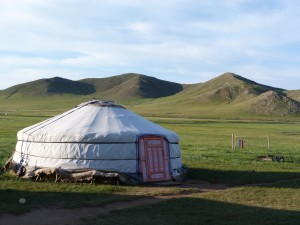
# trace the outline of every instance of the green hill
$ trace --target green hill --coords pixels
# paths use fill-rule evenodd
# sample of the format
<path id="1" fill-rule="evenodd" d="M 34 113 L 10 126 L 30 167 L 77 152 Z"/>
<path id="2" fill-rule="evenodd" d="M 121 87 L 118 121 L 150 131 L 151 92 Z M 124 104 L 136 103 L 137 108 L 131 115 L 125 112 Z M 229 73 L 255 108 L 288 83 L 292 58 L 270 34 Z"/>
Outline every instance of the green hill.
<path id="1" fill-rule="evenodd" d="M 141 106 L 133 106 L 133 110 L 140 112 L 148 112 L 148 116 L 155 116 L 158 114 L 150 109 L 157 108 L 161 109 L 159 113 L 169 117 L 172 116 L 178 117 L 182 116 L 210 118 L 238 118 L 246 116 L 250 117 L 259 115 L 266 116 L 298 115 L 300 112 L 300 103 L 290 98 L 284 93 L 285 89 L 276 88 L 260 84 L 235 74 L 231 73 L 226 73 L 204 83 L 190 85 L 181 92 L 172 96 L 158 99 L 150 103 L 145 103 Z"/>
<path id="2" fill-rule="evenodd" d="M 87 84 L 94 85 L 96 91 L 95 96 L 102 96 L 109 97 L 115 99 L 138 98 L 158 98 L 173 95 L 183 90 L 183 85 L 176 83 L 162 80 L 152 77 L 144 75 L 131 73 L 111 77 L 107 78 L 102 78 L 84 79 L 79 81 Z"/>
<path id="3" fill-rule="evenodd" d="M 80 103 L 95 98 L 109 100 L 115 100 L 132 110 L 147 116 L 183 117 L 200 118 L 228 118 L 233 119 L 271 116 L 272 117 L 280 117 L 288 115 L 296 116 L 300 114 L 300 91 L 289 91 L 260 84 L 233 73 L 226 73 L 219 76 L 206 82 L 194 84 L 186 85 L 160 80 L 156 78 L 139 74 L 130 73 L 121 75 L 104 78 L 91 78 L 74 81 L 62 78 L 56 77 L 49 79 L 42 79 L 14 86 L 4 90 L 0 91 L 0 112 L 10 111 L 15 112 L 26 112 L 26 114 L 37 114 L 37 112 L 46 112 L 50 115 L 59 113 Z"/>
<path id="4" fill-rule="evenodd" d="M 70 80 L 58 77 L 47 79 L 42 79 L 22 84 L 17 85 L 1 91 L 0 94 L 0 98 L 4 99 L 8 99 L 20 97 L 38 97 L 36 98 L 58 95 L 70 95 L 83 96 L 118 99 L 139 98 L 156 98 L 163 97 L 175 94 L 183 90 L 183 86 L 181 84 L 160 80 L 156 78 L 138 74 L 126 74 L 105 78 L 92 78 L 75 81 Z"/>
<path id="5" fill-rule="evenodd" d="M 275 88 L 268 86 L 259 84 L 255 82 L 240 76 L 233 73 L 226 73 L 204 83 L 192 85 L 187 88 L 181 93 L 177 97 L 181 96 L 181 95 L 188 99 L 192 102 L 209 103 L 219 103 L 226 102 L 239 101 L 254 97 L 259 95 L 267 91 L 272 90 L 281 92 L 284 89 Z"/>
<path id="6" fill-rule="evenodd" d="M 42 79 L 26 83 L 13 86 L 4 90 L 0 93 L 3 98 L 26 97 L 30 96 L 33 97 L 37 97 L 53 95 L 57 94 L 61 95 L 65 94 L 84 95 L 91 94 L 95 92 L 95 88 L 91 85 L 76 81 L 74 81 L 58 77 L 47 79 Z"/>
<path id="7" fill-rule="evenodd" d="M 118 100 L 121 104 L 125 104 L 128 102 L 143 102 L 156 98 L 172 95 L 183 90 L 183 85 L 158 79 L 153 77 L 137 74 L 125 74 L 106 78 L 93 78 L 74 81 L 58 77 L 47 79 L 42 79 L 13 86 L 4 90 L 0 90 L 0 112 L 10 112 L 12 113 L 54 115 L 72 107 L 82 102 L 95 98 L 109 100 Z"/>

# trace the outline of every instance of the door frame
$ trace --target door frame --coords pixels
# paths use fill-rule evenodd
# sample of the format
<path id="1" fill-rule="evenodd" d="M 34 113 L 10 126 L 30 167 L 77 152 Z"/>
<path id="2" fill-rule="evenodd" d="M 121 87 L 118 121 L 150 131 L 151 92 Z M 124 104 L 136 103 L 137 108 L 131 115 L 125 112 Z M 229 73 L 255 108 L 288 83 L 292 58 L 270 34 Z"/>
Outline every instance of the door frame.
<path id="1" fill-rule="evenodd" d="M 172 179 L 171 172 L 171 163 L 170 156 L 169 143 L 167 139 L 163 136 L 161 135 L 146 134 L 142 134 L 144 135 L 139 135 L 137 138 L 137 170 L 138 174 L 140 174 L 144 182 L 152 182 L 167 181 Z M 148 157 L 146 157 L 146 149 L 141 149 L 141 147 L 145 147 L 144 140 L 147 140 L 147 138 L 152 139 L 157 139 L 163 141 L 161 153 L 163 154 L 161 159 L 157 160 L 157 164 L 162 158 L 163 160 L 163 171 L 164 172 L 160 171 L 153 177 L 149 167 L 150 162 Z M 155 177 L 155 176 L 159 176 L 160 177 Z"/>

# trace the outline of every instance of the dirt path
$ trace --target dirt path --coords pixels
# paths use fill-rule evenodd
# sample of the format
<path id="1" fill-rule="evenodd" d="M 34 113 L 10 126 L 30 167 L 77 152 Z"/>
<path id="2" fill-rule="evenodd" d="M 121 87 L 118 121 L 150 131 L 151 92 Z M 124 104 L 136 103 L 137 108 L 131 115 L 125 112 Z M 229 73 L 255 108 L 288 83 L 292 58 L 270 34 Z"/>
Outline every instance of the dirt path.
<path id="1" fill-rule="evenodd" d="M 186 197 L 196 192 L 195 191 L 191 192 L 188 191 L 189 188 L 197 188 L 197 193 L 199 193 L 226 189 L 229 186 L 218 184 L 210 184 L 206 182 L 194 181 L 187 181 L 182 185 L 178 186 L 187 189 L 186 193 L 177 195 L 156 196 L 151 198 L 144 198 L 136 200 L 125 202 L 116 202 L 100 207 L 86 207 L 71 209 L 55 209 L 45 208 L 37 209 L 19 216 L 15 216 L 11 214 L 4 214 L 0 216 L 0 225 L 13 225 L 17 224 L 28 225 L 68 225 L 66 224 L 72 225 L 79 224 L 81 218 L 92 218 L 100 214 L 107 213 L 114 210 L 120 210 L 137 206 L 146 205 L 151 204 L 170 199 Z"/>

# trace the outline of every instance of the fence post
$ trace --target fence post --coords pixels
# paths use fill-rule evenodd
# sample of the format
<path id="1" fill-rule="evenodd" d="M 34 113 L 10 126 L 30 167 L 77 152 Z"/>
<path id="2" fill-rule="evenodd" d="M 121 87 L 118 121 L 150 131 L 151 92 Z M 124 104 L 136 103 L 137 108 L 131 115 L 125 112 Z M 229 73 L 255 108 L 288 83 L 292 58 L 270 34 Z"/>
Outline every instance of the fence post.
<path id="1" fill-rule="evenodd" d="M 234 133 L 232 133 L 232 150 L 235 150 L 235 140 Z"/>

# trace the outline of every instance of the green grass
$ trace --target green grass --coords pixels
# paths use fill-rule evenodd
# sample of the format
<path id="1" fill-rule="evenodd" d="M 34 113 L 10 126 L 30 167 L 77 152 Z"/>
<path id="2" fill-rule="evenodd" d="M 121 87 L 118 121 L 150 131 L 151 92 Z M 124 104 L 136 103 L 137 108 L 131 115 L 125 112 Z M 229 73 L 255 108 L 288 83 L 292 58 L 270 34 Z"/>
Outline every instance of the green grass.
<path id="1" fill-rule="evenodd" d="M 43 182 L 35 182 L 16 179 L 8 178 L 5 179 L 1 178 L 0 183 L 0 194 L 1 196 L 0 213 L 13 213 L 18 214 L 23 213 L 35 208 L 47 207 L 64 208 L 69 208 L 81 206 L 99 206 L 116 201 L 128 201 L 136 198 L 136 195 L 126 195 L 126 188 L 122 188 L 117 186 L 102 185 L 80 184 L 57 183 Z M 27 202 L 25 205 L 20 205 L 18 201 L 21 198 L 25 198 Z"/>
<path id="2" fill-rule="evenodd" d="M 255 224 L 264 225 L 295 225 L 299 224 L 300 214 L 300 180 L 296 181 L 275 183 L 269 186 L 255 187 L 243 187 L 228 189 L 224 191 L 220 191 L 201 194 L 194 194 L 188 197 L 177 199 L 173 199 L 147 206 L 137 207 L 120 211 L 114 211 L 104 215 L 100 215 L 96 218 L 85 220 L 80 223 L 86 225 L 90 224 L 113 225 L 138 224 L 152 224 L 165 225 L 169 224 L 178 225 L 184 224 L 227 225 L 251 225 Z"/>
<path id="3" fill-rule="evenodd" d="M 24 128 L 28 126 L 39 122 L 43 120 L 47 119 L 47 117 L 41 117 L 25 116 L 27 117 L 21 116 L 0 116 L 0 165 L 3 165 L 13 153 L 17 140 L 17 133 L 19 130 Z"/>
<path id="4" fill-rule="evenodd" d="M 190 85 L 185 91 L 173 96 L 155 99 L 140 98 L 141 94 L 149 93 L 154 96 L 153 88 L 144 82 L 146 89 L 137 89 L 137 79 L 130 79 L 126 82 L 115 80 L 121 78 L 115 77 L 114 80 L 108 79 L 99 80 L 95 87 L 100 90 L 104 87 L 114 87 L 110 91 L 104 90 L 91 95 L 75 95 L 69 94 L 45 95 L 45 85 L 33 89 L 27 86 L 27 90 L 7 99 L 1 93 L 0 120 L 0 165 L 4 164 L 14 151 L 17 131 L 21 129 L 73 108 L 73 107 L 94 97 L 102 99 L 121 99 L 118 103 L 137 113 L 148 117 L 153 121 L 178 133 L 181 139 L 180 143 L 183 162 L 189 167 L 188 178 L 231 185 L 232 189 L 210 193 L 197 193 L 197 189 L 189 189 L 178 187 L 134 187 L 105 185 L 37 182 L 19 179 L 10 173 L 0 176 L 0 214 L 7 213 L 21 214 L 40 207 L 57 208 L 92 206 L 102 206 L 109 203 L 163 195 L 171 195 L 189 192 L 195 193 L 186 198 L 172 199 L 152 205 L 112 212 L 90 220 L 84 220 L 82 224 L 210 224 L 214 225 L 267 224 L 300 224 L 300 198 L 299 194 L 300 182 L 294 178 L 300 178 L 300 116 L 265 116 L 251 113 L 250 107 L 258 100 L 242 92 L 248 88 L 261 92 L 258 87 L 233 79 L 234 88 L 223 87 L 229 77 L 218 78 L 205 84 Z M 246 148 L 231 150 L 231 137 L 232 133 L 246 141 Z M 279 155 L 284 157 L 284 162 L 261 161 L 258 156 Z M 236 100 L 227 100 L 227 93 L 239 95 Z M 28 202 L 22 206 L 17 202 L 23 196 Z M 271 141 L 271 149 L 267 149 L 267 134 Z M 95 80 L 86 80 L 86 84 L 95 82 Z M 267 182 L 267 186 L 255 185 Z M 216 95 L 209 95 L 217 91 L 221 92 Z M 281 183 L 277 180 L 289 180 Z M 4 117 L 3 112 L 10 114 Z"/>
<path id="5" fill-rule="evenodd" d="M 264 121 L 192 119 L 172 118 L 155 118 L 149 119 L 179 134 L 183 161 L 189 168 L 189 179 L 204 180 L 215 183 L 225 183 L 233 186 L 237 185 L 272 182 L 279 180 L 300 178 L 300 163 L 300 124 L 296 121 Z M 98 218 L 95 224 L 115 224 L 136 223 L 129 220 L 134 212 L 139 214 L 136 224 L 142 223 L 147 224 L 202 224 L 293 224 L 299 217 L 299 182 L 291 182 L 276 184 L 269 187 L 242 187 L 224 191 L 199 195 L 195 194 L 187 198 L 171 200 L 154 205 L 145 206 L 138 209 L 127 210 L 111 213 L 116 219 L 109 219 L 109 216 Z M 25 181 L 8 174 L 0 177 L 0 213 L 21 213 L 42 207 L 63 207 L 100 206 L 111 202 L 132 200 L 138 198 L 166 194 L 184 193 L 186 190 L 179 187 L 166 188 L 146 187 L 135 187 L 82 184 L 67 184 L 61 183 Z M 0 164 L 4 164 L 15 148 L 17 131 L 47 118 L 42 116 L 0 116 Z M 231 146 L 231 133 L 246 139 L 246 149 L 232 151 Z M 280 155 L 285 157 L 285 162 L 261 161 L 256 157 L 269 154 Z M 18 204 L 19 197 L 25 197 L 28 203 L 24 206 Z M 271 149 L 267 150 L 267 133 L 271 138 Z M 157 219 L 151 217 L 149 213 L 157 215 Z M 41 110 L 39 114 L 43 114 L 48 111 Z M 262 223 L 258 218 L 266 218 Z M 91 221 L 85 221 L 88 225 Z"/>
<path id="6" fill-rule="evenodd" d="M 300 170 L 299 166 L 300 160 L 300 144 L 299 140 L 300 134 L 300 127 L 298 122 L 269 122 L 259 121 L 255 122 L 245 121 L 207 120 L 175 119 L 157 119 L 151 118 L 156 122 L 170 129 L 175 131 L 180 135 L 182 156 L 183 161 L 190 169 L 189 177 L 193 179 L 206 180 L 216 183 L 227 183 L 232 185 L 263 182 L 269 182 L 280 179 L 288 179 L 300 176 Z M 246 141 L 246 147 L 243 149 L 232 150 L 231 142 L 232 132 Z M 285 163 L 259 160 L 257 156 L 270 155 L 282 155 L 285 159 Z M 267 143 L 267 135 L 269 135 L 272 148 L 268 150 Z"/>
<path id="7" fill-rule="evenodd" d="M 1 198 L 0 209 L 0 215 L 3 213 L 8 213 L 21 214 L 37 208 L 69 208 L 91 206 L 89 207 L 103 206 L 109 203 L 134 200 L 144 198 L 150 198 L 159 195 L 181 194 L 188 191 L 192 193 L 198 191 L 195 189 L 189 189 L 177 187 L 164 187 L 142 186 L 133 186 L 101 185 L 86 183 L 55 183 L 51 181 L 38 182 L 20 179 L 11 174 L 6 174 L 0 177 L 0 194 Z M 20 198 L 26 198 L 26 204 L 22 205 L 18 202 Z"/>
<path id="8" fill-rule="evenodd" d="M 163 126 L 176 132 L 180 135 L 180 142 L 182 154 L 182 160 L 190 169 L 189 177 L 193 179 L 205 180 L 216 183 L 226 183 L 231 185 L 274 181 L 278 179 L 287 179 L 298 177 L 300 171 L 299 167 L 300 159 L 300 144 L 299 140 L 300 134 L 300 127 L 298 122 L 269 122 L 259 121 L 255 122 L 245 121 L 205 120 L 150 118 L 155 122 Z M 40 121 L 46 119 L 45 117 L 16 117 L 2 116 L 0 119 L 0 164 L 4 163 L 12 153 L 16 142 L 16 132 L 22 128 Z M 246 147 L 242 149 L 231 150 L 231 137 L 232 133 L 246 140 Z M 281 163 L 269 161 L 261 161 L 257 156 L 270 155 L 279 155 L 285 157 L 285 162 Z M 267 133 L 270 137 L 271 143 L 271 149 L 267 150 Z"/>

